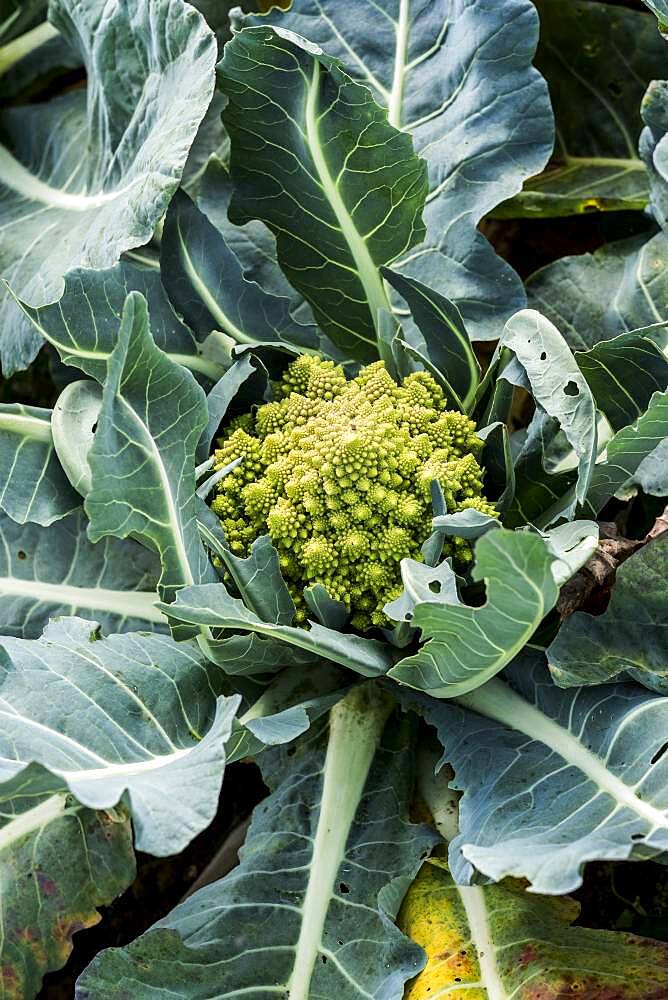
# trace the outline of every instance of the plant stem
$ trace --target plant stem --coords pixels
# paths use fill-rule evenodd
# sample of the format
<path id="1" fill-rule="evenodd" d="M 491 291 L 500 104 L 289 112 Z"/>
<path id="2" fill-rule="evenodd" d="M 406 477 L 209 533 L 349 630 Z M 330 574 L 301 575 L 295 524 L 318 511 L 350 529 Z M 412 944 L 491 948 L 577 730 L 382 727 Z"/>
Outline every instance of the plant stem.
<path id="1" fill-rule="evenodd" d="M 287 1000 L 308 1000 L 314 968 L 321 947 L 325 922 L 339 868 L 344 859 L 347 841 L 386 722 L 393 705 L 392 699 L 375 684 L 371 683 L 355 688 L 331 710 L 328 748 L 325 761 L 322 797 L 314 843 L 310 877 L 303 903 L 301 928 L 296 950 L 293 971 L 288 986 Z"/>
<path id="2" fill-rule="evenodd" d="M 4 74 L 29 53 L 57 36 L 58 32 L 47 20 L 39 25 L 8 43 L 0 48 L 0 77 Z"/>

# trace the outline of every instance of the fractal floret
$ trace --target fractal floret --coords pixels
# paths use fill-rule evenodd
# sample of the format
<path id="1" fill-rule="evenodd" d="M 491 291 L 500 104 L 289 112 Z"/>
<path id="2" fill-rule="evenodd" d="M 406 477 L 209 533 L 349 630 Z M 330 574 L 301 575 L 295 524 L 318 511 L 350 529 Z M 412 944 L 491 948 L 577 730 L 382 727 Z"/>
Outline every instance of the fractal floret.
<path id="1" fill-rule="evenodd" d="M 240 458 L 238 465 L 220 481 L 211 507 L 220 518 L 232 553 L 246 555 L 256 537 L 268 533 L 279 554 L 280 566 L 297 607 L 296 622 L 306 621 L 305 588 L 320 582 L 332 598 L 348 606 L 353 627 L 363 630 L 388 624 L 383 608 L 402 592 L 400 561 L 407 556 L 421 561 L 421 547 L 432 531 L 432 482 L 438 481 L 449 512 L 472 508 L 495 515 L 495 508 L 482 497 L 482 471 L 477 459 L 482 446 L 473 422 L 460 412 L 449 411 L 442 389 L 428 372 L 413 372 L 398 386 L 382 362 L 371 363 L 349 382 L 341 367 L 307 354 L 294 361 L 274 389 L 275 400 L 230 421 L 215 456 L 215 468 L 221 469 Z M 462 538 L 447 539 L 445 551 L 460 567 L 472 558 L 469 546 Z"/>

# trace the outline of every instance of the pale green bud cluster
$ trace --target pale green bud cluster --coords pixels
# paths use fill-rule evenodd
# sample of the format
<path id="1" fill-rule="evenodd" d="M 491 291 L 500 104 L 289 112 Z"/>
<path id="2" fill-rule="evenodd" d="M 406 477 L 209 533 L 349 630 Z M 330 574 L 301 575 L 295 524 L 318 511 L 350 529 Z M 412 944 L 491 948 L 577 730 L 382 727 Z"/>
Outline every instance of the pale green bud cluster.
<path id="1" fill-rule="evenodd" d="M 495 508 L 482 497 L 482 471 L 476 459 L 482 444 L 469 417 L 447 409 L 443 392 L 431 375 L 421 372 L 409 375 L 399 387 L 381 361 L 363 368 L 358 376 L 348 382 L 341 367 L 306 354 L 293 362 L 275 389 L 276 400 L 231 421 L 214 457 L 217 470 L 240 458 L 240 464 L 219 483 L 212 508 L 221 520 L 230 548 L 235 554 L 246 555 L 256 537 L 268 533 L 279 553 L 280 565 L 297 607 L 297 623 L 307 619 L 303 590 L 314 583 L 324 584 L 331 597 L 349 606 L 352 625 L 361 631 L 388 623 L 382 608 L 401 593 L 400 561 L 406 557 L 421 560 L 421 546 L 431 533 L 432 508 L 431 483 L 439 482 L 449 512 L 472 507 L 495 516 Z M 445 551 L 460 567 L 471 559 L 470 545 L 461 538 L 447 541 Z"/>

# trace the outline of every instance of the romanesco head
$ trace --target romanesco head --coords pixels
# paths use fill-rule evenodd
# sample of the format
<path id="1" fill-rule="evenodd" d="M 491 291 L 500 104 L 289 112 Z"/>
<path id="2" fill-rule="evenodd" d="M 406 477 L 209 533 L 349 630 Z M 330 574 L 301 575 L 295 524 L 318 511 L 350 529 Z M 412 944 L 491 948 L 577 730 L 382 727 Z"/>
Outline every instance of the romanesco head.
<path id="1" fill-rule="evenodd" d="M 280 567 L 296 603 L 298 624 L 307 620 L 303 589 L 320 582 L 333 598 L 348 605 L 353 626 L 361 630 L 388 624 L 383 608 L 401 592 L 400 562 L 405 557 L 421 560 L 421 546 L 431 533 L 432 514 L 431 483 L 438 481 L 450 512 L 473 507 L 494 515 L 495 509 L 482 495 L 482 471 L 477 460 L 482 444 L 469 417 L 448 410 L 443 392 L 430 373 L 412 373 L 398 386 L 381 361 L 363 368 L 355 379 L 347 381 L 342 367 L 309 355 L 295 359 L 274 389 L 275 400 L 230 422 L 215 454 L 216 470 L 240 457 L 241 463 L 219 483 L 211 509 L 219 516 L 233 553 L 247 554 L 254 539 L 268 533 L 279 553 Z M 469 543 L 457 538 L 446 541 L 446 551 L 460 567 L 472 559 Z"/>

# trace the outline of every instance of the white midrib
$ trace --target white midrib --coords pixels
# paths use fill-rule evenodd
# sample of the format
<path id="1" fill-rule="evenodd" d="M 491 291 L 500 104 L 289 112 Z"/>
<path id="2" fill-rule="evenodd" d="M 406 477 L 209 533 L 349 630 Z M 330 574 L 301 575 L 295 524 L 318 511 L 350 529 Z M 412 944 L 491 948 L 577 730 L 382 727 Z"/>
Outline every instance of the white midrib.
<path id="1" fill-rule="evenodd" d="M 74 357 L 84 360 L 89 360 L 106 364 L 110 356 L 110 352 L 86 350 L 73 343 L 63 343 L 47 331 L 37 320 L 32 311 L 27 309 L 10 288 L 9 290 L 17 304 L 23 311 L 45 340 L 58 350 L 62 358 Z M 176 353 L 164 352 L 169 359 L 193 371 L 199 372 L 214 381 L 218 380 L 224 372 L 222 365 L 199 354 L 191 355 Z"/>
<path id="2" fill-rule="evenodd" d="M 0 75 L 4 74 L 25 56 L 58 35 L 57 30 L 47 21 L 26 32 L 4 46 L 0 46 Z"/>
<path id="3" fill-rule="evenodd" d="M 87 781 L 108 780 L 117 776 L 129 776 L 163 768 L 193 752 L 191 748 L 183 748 L 168 754 L 158 756 L 148 760 L 126 763 L 127 764 L 106 763 L 98 768 L 83 769 L 76 771 L 50 768 L 54 774 L 62 777 L 69 782 L 78 781 Z"/>
<path id="4" fill-rule="evenodd" d="M 378 324 L 378 311 L 384 310 L 389 312 L 391 308 L 378 269 L 371 256 L 365 242 L 352 219 L 327 164 L 320 140 L 318 124 L 318 106 L 321 66 L 318 60 L 314 59 L 312 76 L 307 95 L 307 101 L 305 114 L 308 146 L 324 193 L 333 210 L 342 233 L 351 253 L 368 302 L 374 326 Z"/>
<path id="5" fill-rule="evenodd" d="M 0 145 L 0 182 L 20 195 L 31 201 L 38 202 L 52 208 L 78 212 L 84 212 L 97 208 L 114 201 L 123 196 L 135 186 L 143 181 L 144 177 L 137 177 L 125 188 L 107 192 L 100 192 L 93 195 L 71 194 L 61 189 L 52 187 L 33 174 L 10 153 L 4 146 Z"/>
<path id="6" fill-rule="evenodd" d="M 397 129 L 401 128 L 403 101 L 409 30 L 409 0 L 400 0 L 399 18 L 396 27 L 396 45 L 392 87 L 388 104 L 388 122 Z"/>
<path id="7" fill-rule="evenodd" d="M 25 414 L 0 412 L 0 431 L 7 431 L 30 439 L 52 444 L 52 437 L 50 421 Z"/>
<path id="8" fill-rule="evenodd" d="M 478 689 L 453 700 L 488 718 L 493 719 L 544 744 L 568 763 L 574 766 L 620 806 L 628 808 L 644 819 L 654 828 L 666 828 L 668 824 L 668 815 L 641 799 L 626 784 L 608 770 L 602 760 L 588 749 L 569 731 L 545 715 L 537 708 L 526 701 L 506 684 L 497 678 L 493 678 Z"/>
<path id="9" fill-rule="evenodd" d="M 476 950 L 480 974 L 480 984 L 485 988 L 487 1000 L 508 1000 L 508 994 L 501 979 L 496 957 L 496 953 L 483 889 L 479 887 L 465 886 L 457 886 L 466 914 L 471 940 Z"/>
<path id="10" fill-rule="evenodd" d="M 154 592 L 132 591 L 119 591 L 93 587 L 88 588 L 19 579 L 14 577 L 0 577 L 0 596 L 21 596 L 33 598 L 41 602 L 102 611 L 128 618 L 137 618 L 156 623 L 167 624 L 168 618 L 154 605 L 159 596 Z"/>
<path id="11" fill-rule="evenodd" d="M 37 806 L 28 810 L 5 825 L 0 831 L 0 852 L 7 850 L 13 843 L 46 826 L 55 821 L 66 813 L 67 792 L 60 792 L 51 796 Z"/>
<path id="12" fill-rule="evenodd" d="M 200 276 L 195 267 L 179 227 L 178 236 L 180 253 L 183 266 L 190 282 L 209 312 L 224 331 L 237 342 L 247 344 L 253 344 L 257 341 L 240 329 L 223 311 L 205 283 Z"/>
<path id="13" fill-rule="evenodd" d="M 357 689 L 331 710 L 329 738 L 324 768 L 323 790 L 314 844 L 308 884 L 302 908 L 302 918 L 292 974 L 288 984 L 287 1000 L 309 1000 L 311 980 L 322 942 L 324 928 L 338 871 L 344 859 L 347 840 L 385 724 L 389 710 L 383 701 L 371 706 L 363 701 Z"/>
<path id="14" fill-rule="evenodd" d="M 195 582 L 190 565 L 182 534 L 180 519 L 172 491 L 170 479 L 163 464 L 162 457 L 154 438 L 146 424 L 142 420 L 139 415 L 122 395 L 118 395 L 117 399 L 126 409 L 131 421 L 136 423 L 143 433 L 144 438 L 148 443 L 145 450 L 153 456 L 167 507 L 169 523 L 172 529 L 173 542 L 183 579 L 183 586 L 193 586 Z"/>

